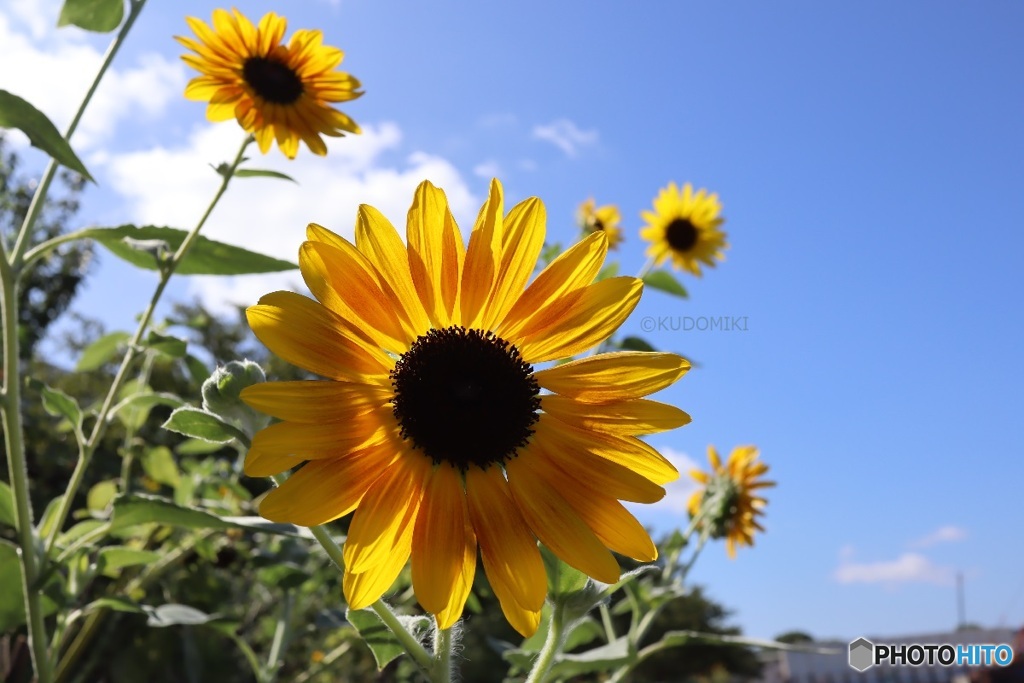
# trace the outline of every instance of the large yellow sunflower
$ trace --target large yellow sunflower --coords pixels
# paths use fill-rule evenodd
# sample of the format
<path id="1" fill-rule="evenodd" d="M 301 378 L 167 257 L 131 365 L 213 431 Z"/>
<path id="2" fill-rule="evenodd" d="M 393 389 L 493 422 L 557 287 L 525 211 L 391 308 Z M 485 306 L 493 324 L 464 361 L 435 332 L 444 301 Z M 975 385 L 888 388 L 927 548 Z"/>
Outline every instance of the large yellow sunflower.
<path id="1" fill-rule="evenodd" d="M 768 465 L 757 461 L 760 451 L 754 446 L 740 446 L 733 449 L 724 468 L 714 446 L 708 445 L 708 458 L 713 470 L 709 473 L 694 469 L 689 474 L 704 487 L 693 494 L 688 501 L 688 509 L 691 516 L 696 517 L 700 511 L 703 516 L 698 528 L 708 527 L 711 538 L 725 538 L 729 557 L 735 558 L 737 545 L 753 546 L 754 531 L 765 531 L 756 518 L 762 514 L 767 500 L 757 495 L 757 489 L 775 486 L 775 482 L 761 479 L 768 469 Z"/>
<path id="2" fill-rule="evenodd" d="M 655 266 L 659 266 L 671 256 L 674 269 L 684 269 L 697 276 L 701 276 L 700 262 L 713 268 L 716 260 L 724 260 L 723 250 L 728 247 L 725 233 L 719 230 L 725 219 L 720 217 L 721 205 L 716 194 L 708 194 L 704 188 L 694 193 L 691 183 L 685 184 L 681 191 L 673 181 L 660 191 L 653 203 L 653 211 L 644 211 L 640 214 L 648 224 L 640 232 L 641 237 L 651 243 L 645 254 L 655 260 Z"/>
<path id="3" fill-rule="evenodd" d="M 678 408 L 642 398 L 674 383 L 690 368 L 686 360 L 673 354 L 626 352 L 597 355 L 536 371 L 534 365 L 578 354 L 602 342 L 620 326 L 640 299 L 642 282 L 629 276 L 595 281 L 607 251 L 606 235 L 593 233 L 556 259 L 527 286 L 544 241 L 545 209 L 534 197 L 504 213 L 501 184 L 494 180 L 466 247 L 442 191 L 425 181 L 416 191 L 408 217 L 406 243 L 382 214 L 366 204 L 359 208 L 353 243 L 316 224 L 310 225 L 299 256 L 301 273 L 317 301 L 289 292 L 271 293 L 246 312 L 256 336 L 280 357 L 328 380 L 268 383 L 248 387 L 241 396 L 249 405 L 284 421 L 257 432 L 244 465 L 249 476 L 268 476 L 305 464 L 261 502 L 260 513 L 269 519 L 310 526 L 354 512 L 345 546 L 344 592 L 351 608 L 364 608 L 384 595 L 411 555 L 413 587 L 420 603 L 447 629 L 459 618 L 472 584 L 479 550 L 488 579 L 510 623 L 524 635 L 535 632 L 546 593 L 546 577 L 536 538 L 571 565 L 605 583 L 617 581 L 620 571 L 611 550 L 644 562 L 656 559 L 656 546 L 618 500 L 652 503 L 664 496 L 663 485 L 679 477 L 675 467 L 636 436 L 672 429 L 690 421 Z"/>
<path id="4" fill-rule="evenodd" d="M 265 14 L 256 27 L 241 12 L 218 9 L 213 12 L 213 29 L 198 18 L 188 17 L 187 21 L 199 40 L 176 36 L 179 43 L 196 53 L 183 55 L 182 60 L 203 74 L 190 81 L 184 94 L 190 99 L 209 102 L 206 115 L 212 122 L 236 118 L 244 130 L 254 135 L 262 152 L 267 153 L 275 139 L 282 152 L 291 159 L 296 156 L 300 139 L 317 155 L 326 155 L 326 147 L 321 135 L 342 136 L 343 132 L 360 133 L 358 125 L 345 114 L 333 108 L 330 103 L 349 101 L 361 96 L 359 81 L 347 73 L 334 71 L 345 55 L 341 50 L 324 45 L 322 32 L 314 30 L 297 30 L 288 45 L 282 44 L 287 21 L 272 12 Z"/>
<path id="5" fill-rule="evenodd" d="M 588 233 L 602 230 L 607 235 L 609 248 L 614 250 L 624 239 L 622 230 L 620 226 L 621 220 L 621 213 L 616 205 L 605 205 L 597 208 L 594 198 L 589 198 L 581 204 L 578 210 L 579 221 L 583 230 Z"/>

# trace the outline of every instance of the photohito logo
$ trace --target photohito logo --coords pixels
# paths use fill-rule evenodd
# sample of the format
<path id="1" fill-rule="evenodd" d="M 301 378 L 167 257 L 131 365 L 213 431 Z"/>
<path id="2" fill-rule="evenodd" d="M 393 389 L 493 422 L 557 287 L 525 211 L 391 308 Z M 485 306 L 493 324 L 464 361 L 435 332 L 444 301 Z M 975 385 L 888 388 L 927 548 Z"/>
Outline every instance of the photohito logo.
<path id="1" fill-rule="evenodd" d="M 853 669 L 862 672 L 875 665 L 884 664 L 904 666 L 1009 666 L 1013 660 L 1013 648 L 1007 644 L 875 644 L 865 638 L 861 637 L 849 643 L 849 664 Z"/>

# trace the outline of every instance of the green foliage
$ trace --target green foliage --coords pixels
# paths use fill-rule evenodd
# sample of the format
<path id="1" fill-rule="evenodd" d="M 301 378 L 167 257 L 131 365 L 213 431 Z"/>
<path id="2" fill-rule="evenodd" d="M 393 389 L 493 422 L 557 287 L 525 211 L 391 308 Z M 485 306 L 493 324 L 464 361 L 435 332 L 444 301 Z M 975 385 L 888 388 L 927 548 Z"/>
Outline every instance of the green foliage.
<path id="1" fill-rule="evenodd" d="M 286 180 L 294 183 L 298 183 L 293 178 L 281 172 L 269 170 L 249 169 L 239 169 L 234 172 L 234 177 L 240 178 L 263 177 Z M 217 172 L 223 174 L 219 167 Z"/>
<path id="2" fill-rule="evenodd" d="M 672 273 L 666 270 L 656 270 L 647 274 L 643 278 L 643 282 L 650 287 L 681 298 L 688 298 L 688 293 L 680 282 L 675 277 Z"/>
<path id="3" fill-rule="evenodd" d="M 75 367 L 75 371 L 86 372 L 95 370 L 112 360 L 119 352 L 122 346 L 131 336 L 128 332 L 119 331 L 104 335 L 87 346 L 83 351 Z"/>
<path id="4" fill-rule="evenodd" d="M 77 26 L 86 30 L 103 33 L 108 33 L 118 28 L 124 18 L 124 0 L 65 0 L 57 25 L 61 27 L 69 25 Z"/>
<path id="5" fill-rule="evenodd" d="M 22 131 L 29 139 L 32 145 L 42 150 L 61 164 L 78 173 L 88 180 L 93 180 L 86 169 L 69 144 L 50 120 L 39 110 L 22 98 L 5 90 L 0 89 L 0 128 L 13 128 Z"/>

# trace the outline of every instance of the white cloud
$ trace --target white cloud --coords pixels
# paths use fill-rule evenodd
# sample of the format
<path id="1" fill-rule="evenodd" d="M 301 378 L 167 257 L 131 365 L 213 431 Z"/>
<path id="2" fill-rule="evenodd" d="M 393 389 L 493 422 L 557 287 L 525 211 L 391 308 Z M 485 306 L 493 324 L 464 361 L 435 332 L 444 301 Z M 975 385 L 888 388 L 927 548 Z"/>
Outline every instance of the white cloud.
<path id="1" fill-rule="evenodd" d="M 598 130 L 582 130 L 574 123 L 567 119 L 559 119 L 547 125 L 538 125 L 534 127 L 532 133 L 535 138 L 547 141 L 553 144 L 563 151 L 567 156 L 572 157 L 576 156 L 580 148 L 595 144 L 598 139 Z"/>
<path id="2" fill-rule="evenodd" d="M 964 528 L 953 525 L 947 525 L 939 528 L 933 532 L 913 541 L 909 544 L 911 548 L 923 549 L 940 543 L 949 542 L 955 542 L 963 540 L 967 537 L 967 533 Z"/>
<path id="3" fill-rule="evenodd" d="M 421 152 L 408 153 L 400 164 L 387 164 L 381 157 L 400 148 L 401 132 L 394 123 L 363 124 L 363 135 L 327 139 L 328 155 L 320 158 L 303 149 L 292 163 L 276 150 L 262 157 L 254 147 L 247 167 L 277 170 L 295 178 L 299 184 L 264 178 L 235 179 L 203 230 L 205 236 L 281 258 L 295 260 L 308 223 L 317 222 L 351 239 L 358 205 L 364 203 L 380 209 L 404 234 L 405 218 L 416 186 L 426 178 L 445 191 L 457 220 L 466 229 L 479 206 L 458 170 L 448 160 Z M 208 166 L 232 159 L 243 136 L 236 125 L 200 126 L 180 148 L 155 147 L 149 150 L 112 156 L 107 166 L 113 188 L 127 200 L 131 222 L 192 228 L 216 188 L 219 179 Z M 299 272 L 239 277 L 189 277 L 191 289 L 215 309 L 233 304 L 252 304 L 263 294 L 279 289 L 294 289 L 302 284 Z"/>
<path id="4" fill-rule="evenodd" d="M 689 472 L 693 469 L 699 469 L 700 465 L 685 453 L 667 447 L 658 449 L 676 468 L 680 472 L 680 476 L 677 480 L 666 485 L 666 497 L 654 505 L 656 509 L 676 513 L 686 513 L 689 497 L 698 489 L 699 484 L 690 477 Z"/>
<path id="5" fill-rule="evenodd" d="M 853 558 L 853 549 L 847 545 L 840 553 L 840 564 L 833 576 L 836 581 L 843 584 L 859 583 L 895 585 L 902 583 L 929 583 L 943 586 L 952 585 L 955 573 L 951 568 L 935 564 L 930 559 L 919 553 L 907 552 L 892 560 L 869 562 L 856 562 Z"/>
<path id="6" fill-rule="evenodd" d="M 492 178 L 501 178 L 503 174 L 500 165 L 495 161 L 489 160 L 476 165 L 473 170 L 473 173 L 478 176 L 489 180 Z"/>
<path id="7" fill-rule="evenodd" d="M 14 0 L 10 14 L 0 14 L 0 64 L 6 65 L 0 72 L 0 87 L 26 99 L 43 112 L 63 131 L 71 120 L 102 61 L 102 52 L 90 42 L 94 37 L 74 27 L 56 28 L 60 4 L 51 0 Z M 106 74 L 79 126 L 74 139 L 76 149 L 86 149 L 108 139 L 123 120 L 144 116 L 150 118 L 158 115 L 172 98 L 181 96 L 186 79 L 185 66 L 181 63 L 153 53 L 146 53 L 133 66 L 116 61 Z M 25 140 L 19 132 L 14 139 Z"/>

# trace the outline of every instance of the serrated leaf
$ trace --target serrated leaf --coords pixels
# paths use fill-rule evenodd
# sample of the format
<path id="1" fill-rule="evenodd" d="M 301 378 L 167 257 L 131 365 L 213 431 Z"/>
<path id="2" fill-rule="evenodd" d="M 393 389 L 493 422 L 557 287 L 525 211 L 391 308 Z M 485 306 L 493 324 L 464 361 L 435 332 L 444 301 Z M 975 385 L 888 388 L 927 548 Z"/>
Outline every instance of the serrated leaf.
<path id="1" fill-rule="evenodd" d="M 25 381 L 28 387 L 40 392 L 42 405 L 49 415 L 67 418 L 77 429 L 81 422 L 82 417 L 81 410 L 76 400 L 60 390 L 48 386 L 36 379 L 30 378 Z"/>
<path id="2" fill-rule="evenodd" d="M 688 294 L 686 290 L 676 279 L 670 272 L 663 270 L 658 270 L 647 274 L 643 278 L 644 283 L 652 288 L 683 298 L 688 298 Z"/>
<path id="3" fill-rule="evenodd" d="M 176 625 L 201 625 L 216 619 L 216 615 L 210 615 L 190 606 L 179 604 L 168 604 L 157 607 L 143 606 L 142 608 L 149 616 L 147 622 L 148 626 L 160 628 Z"/>
<path id="4" fill-rule="evenodd" d="M 59 163 L 83 176 L 90 181 L 95 182 L 69 144 L 46 115 L 22 98 L 0 88 L 0 128 L 14 128 L 22 131 L 29 139 L 32 145 L 47 153 Z"/>
<path id="5" fill-rule="evenodd" d="M 235 177 L 243 178 L 250 177 L 266 177 L 286 180 L 298 184 L 295 180 L 286 174 L 271 170 L 251 169 L 237 169 L 234 174 Z"/>
<path id="6" fill-rule="evenodd" d="M 4 482 L 0 482 L 0 525 L 15 526 L 15 511 L 13 498 L 13 494 L 8 484 Z"/>
<path id="7" fill-rule="evenodd" d="M 161 556 L 159 552 L 119 546 L 107 546 L 99 549 L 97 566 L 99 571 L 110 575 L 125 567 L 150 564 L 159 560 Z"/>
<path id="8" fill-rule="evenodd" d="M 622 350 L 651 352 L 656 351 L 656 348 L 640 337 L 630 336 L 625 338 L 619 343 Z"/>
<path id="9" fill-rule="evenodd" d="M 117 352 L 120 345 L 128 340 L 131 335 L 126 332 L 118 331 L 106 335 L 95 341 L 84 350 L 75 367 L 76 371 L 83 372 L 97 369 L 112 359 Z"/>
<path id="10" fill-rule="evenodd" d="M 238 275 L 260 273 L 279 272 L 296 269 L 296 264 L 209 239 L 201 235 L 196 237 L 188 253 L 179 265 L 176 272 L 183 275 L 195 274 L 212 275 Z M 116 228 L 91 228 L 80 232 L 81 237 L 94 239 L 118 257 L 144 269 L 155 270 L 159 267 L 151 256 L 128 247 L 124 242 L 124 238 L 139 240 L 153 239 L 166 241 L 172 250 L 177 250 L 187 235 L 186 231 L 169 227 L 124 225 Z"/>
<path id="11" fill-rule="evenodd" d="M 93 32 L 106 33 L 113 31 L 119 27 L 124 17 L 124 0 L 65 0 L 58 22 L 58 27 L 73 25 Z"/>
<path id="12" fill-rule="evenodd" d="M 181 358 L 186 355 L 187 341 L 173 336 L 164 335 L 152 330 L 146 339 L 145 346 L 159 353 L 172 358 Z"/>
<path id="13" fill-rule="evenodd" d="M 186 406 L 175 410 L 162 426 L 165 429 L 191 437 L 215 443 L 226 443 L 234 439 L 238 439 L 243 443 L 247 443 L 247 437 L 236 428 L 224 422 L 217 416 L 196 408 Z"/>
<path id="14" fill-rule="evenodd" d="M 198 509 L 178 505 L 166 498 L 137 494 L 121 495 L 114 501 L 111 530 L 114 531 L 145 524 L 156 524 L 184 528 L 217 529 L 239 528 L 275 534 L 302 537 L 310 536 L 310 532 L 290 524 L 274 523 L 259 517 L 220 517 L 212 513 Z"/>
<path id="15" fill-rule="evenodd" d="M 149 449 L 143 453 L 142 460 L 143 469 L 150 478 L 159 483 L 172 487 L 177 487 L 182 479 L 171 450 L 163 446 L 157 446 Z"/>
<path id="16" fill-rule="evenodd" d="M 137 431 L 144 423 L 153 407 L 163 405 L 175 408 L 181 407 L 184 403 L 181 398 L 173 394 L 152 392 L 140 393 L 129 396 L 118 403 L 111 411 L 108 419 L 119 418 L 126 427 Z"/>
<path id="17" fill-rule="evenodd" d="M 379 619 L 375 613 L 367 609 L 360 610 L 346 610 L 346 618 L 356 629 L 373 654 L 378 666 L 378 671 L 382 670 L 393 660 L 405 653 L 404 649 L 397 639 L 387 626 Z"/>

